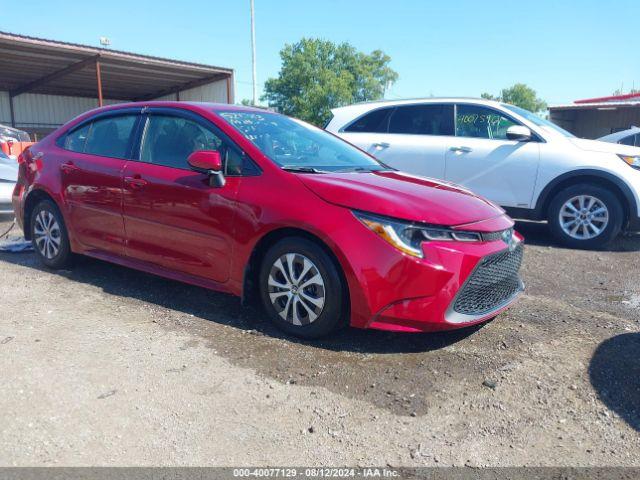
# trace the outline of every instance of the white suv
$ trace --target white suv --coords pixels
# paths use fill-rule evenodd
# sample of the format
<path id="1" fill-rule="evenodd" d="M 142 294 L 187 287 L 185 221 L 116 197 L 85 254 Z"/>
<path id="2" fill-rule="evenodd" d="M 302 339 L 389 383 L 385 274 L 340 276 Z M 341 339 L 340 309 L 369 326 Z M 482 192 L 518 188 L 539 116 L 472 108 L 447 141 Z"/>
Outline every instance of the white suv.
<path id="1" fill-rule="evenodd" d="M 335 109 L 326 129 L 373 155 L 391 167 L 414 174 L 442 179 L 462 185 L 502 206 L 515 218 L 548 220 L 552 231 L 559 241 L 571 247 L 596 248 L 606 245 L 622 230 L 640 230 L 640 148 L 577 138 L 554 124 L 518 107 L 481 99 L 430 98 L 417 100 L 389 101 L 357 104 Z"/>

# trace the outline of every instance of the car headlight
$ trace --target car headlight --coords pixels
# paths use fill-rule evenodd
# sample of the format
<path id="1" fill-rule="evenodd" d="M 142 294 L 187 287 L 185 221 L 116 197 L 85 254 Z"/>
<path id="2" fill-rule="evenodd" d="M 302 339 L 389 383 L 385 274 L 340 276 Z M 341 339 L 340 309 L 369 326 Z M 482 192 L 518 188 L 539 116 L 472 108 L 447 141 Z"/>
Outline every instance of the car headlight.
<path id="1" fill-rule="evenodd" d="M 618 155 L 622 160 L 633 168 L 638 169 L 640 170 L 640 156 L 636 156 Z"/>
<path id="2" fill-rule="evenodd" d="M 479 232 L 459 231 L 438 227 L 432 227 L 414 222 L 410 222 L 358 211 L 353 211 L 354 215 L 368 228 L 397 249 L 407 254 L 417 257 L 422 258 L 423 254 L 421 244 L 426 241 L 449 241 L 472 242 L 482 241 L 482 236 Z"/>

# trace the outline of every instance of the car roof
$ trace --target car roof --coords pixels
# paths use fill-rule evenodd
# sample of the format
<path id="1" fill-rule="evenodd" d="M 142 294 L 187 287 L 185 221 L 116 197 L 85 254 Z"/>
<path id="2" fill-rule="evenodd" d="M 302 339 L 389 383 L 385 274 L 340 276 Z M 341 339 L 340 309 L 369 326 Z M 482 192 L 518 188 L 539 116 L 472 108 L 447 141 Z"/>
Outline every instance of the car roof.
<path id="1" fill-rule="evenodd" d="M 496 107 L 504 107 L 503 103 L 494 100 L 490 100 L 482 98 L 470 97 L 426 97 L 422 98 L 415 98 L 392 100 L 385 100 L 361 102 L 346 106 L 332 109 L 332 112 L 343 112 L 349 110 L 356 110 L 367 111 L 375 108 L 379 106 L 393 106 L 411 104 L 442 103 L 469 103 L 478 104 Z"/>
<path id="2" fill-rule="evenodd" d="M 214 111 L 238 111 L 259 112 L 264 113 L 267 109 L 259 107 L 242 105 L 221 103 L 205 102 L 169 102 L 174 106 L 180 107 L 180 105 L 188 105 L 206 109 Z"/>
<path id="3" fill-rule="evenodd" d="M 121 109 L 151 107 L 162 108 L 176 108 L 186 110 L 196 110 L 213 112 L 228 111 L 237 111 L 258 112 L 263 113 L 268 110 L 263 108 L 223 103 L 203 102 L 175 101 L 157 101 L 130 102 L 114 104 L 97 108 L 90 111 L 82 115 L 85 118 L 89 117 L 101 112 L 112 111 Z"/>

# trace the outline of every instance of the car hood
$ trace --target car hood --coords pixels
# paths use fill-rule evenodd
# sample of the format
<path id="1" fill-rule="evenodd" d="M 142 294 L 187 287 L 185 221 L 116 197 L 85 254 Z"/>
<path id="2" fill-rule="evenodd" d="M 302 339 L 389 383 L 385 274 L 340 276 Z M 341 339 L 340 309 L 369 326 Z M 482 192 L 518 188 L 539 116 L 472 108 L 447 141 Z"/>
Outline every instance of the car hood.
<path id="1" fill-rule="evenodd" d="M 394 171 L 353 173 L 301 174 L 297 175 L 305 186 L 325 201 L 352 209 L 364 211 L 401 219 L 439 225 L 457 226 L 480 222 L 504 215 L 504 210 L 488 201 L 459 186 L 450 183 Z"/>
<path id="2" fill-rule="evenodd" d="M 18 175 L 18 165 L 15 160 L 11 159 L 0 158 L 0 181 L 5 181 L 16 182 Z"/>
<path id="3" fill-rule="evenodd" d="M 587 151 L 618 154 L 632 156 L 640 156 L 640 148 L 619 144 L 596 140 L 592 140 L 575 138 L 568 139 L 577 147 Z"/>

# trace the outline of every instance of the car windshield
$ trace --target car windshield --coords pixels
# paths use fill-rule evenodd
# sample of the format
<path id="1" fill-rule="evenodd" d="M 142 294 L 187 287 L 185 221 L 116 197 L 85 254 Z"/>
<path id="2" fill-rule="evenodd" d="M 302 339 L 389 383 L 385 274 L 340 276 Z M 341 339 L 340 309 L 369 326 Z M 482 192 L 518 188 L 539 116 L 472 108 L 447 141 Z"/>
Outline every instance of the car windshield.
<path id="1" fill-rule="evenodd" d="M 546 130 L 550 130 L 554 132 L 558 133 L 566 137 L 575 137 L 574 135 L 548 120 L 542 118 L 527 110 L 513 105 L 507 104 L 503 104 L 503 108 L 504 107 L 519 115 L 537 126 L 541 127 Z"/>
<path id="2" fill-rule="evenodd" d="M 269 158 L 283 169 L 305 173 L 374 171 L 382 170 L 387 168 L 360 150 L 326 132 L 301 121 L 278 114 L 266 112 L 234 111 L 217 112 L 222 117 L 253 143 Z"/>

